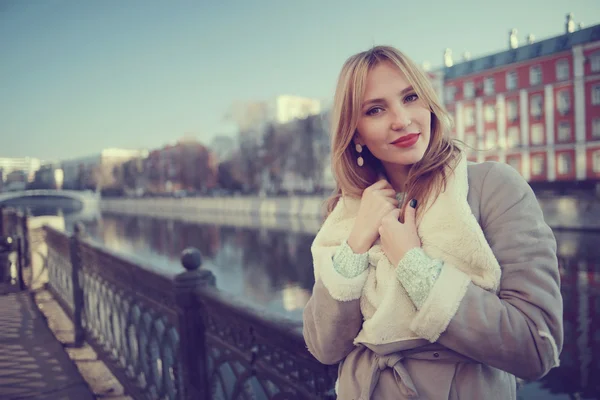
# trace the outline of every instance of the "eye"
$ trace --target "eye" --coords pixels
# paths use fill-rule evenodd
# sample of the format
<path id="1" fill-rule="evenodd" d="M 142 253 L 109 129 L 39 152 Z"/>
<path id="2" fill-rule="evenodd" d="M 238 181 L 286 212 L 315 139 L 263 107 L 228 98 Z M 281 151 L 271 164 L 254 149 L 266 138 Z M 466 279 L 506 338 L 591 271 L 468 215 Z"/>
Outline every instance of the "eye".
<path id="1" fill-rule="evenodd" d="M 384 110 L 380 107 L 374 107 L 370 109 L 365 113 L 370 116 L 378 114 Z"/>
<path id="2" fill-rule="evenodd" d="M 409 102 L 408 103 L 417 101 L 419 98 L 417 94 L 413 93 L 405 97 L 405 102 Z"/>

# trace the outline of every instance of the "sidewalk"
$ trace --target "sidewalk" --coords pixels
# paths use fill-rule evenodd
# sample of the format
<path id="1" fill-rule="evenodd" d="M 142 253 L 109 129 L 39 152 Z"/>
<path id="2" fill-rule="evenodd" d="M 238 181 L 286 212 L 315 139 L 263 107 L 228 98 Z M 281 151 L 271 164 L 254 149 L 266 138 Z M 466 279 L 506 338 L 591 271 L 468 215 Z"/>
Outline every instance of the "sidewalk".
<path id="1" fill-rule="evenodd" d="M 17 292 L 0 284 L 0 399 L 5 400 L 30 399 L 41 400 L 92 400 L 96 398 L 61 344 L 50 330 L 44 317 L 37 308 L 28 292 Z"/>

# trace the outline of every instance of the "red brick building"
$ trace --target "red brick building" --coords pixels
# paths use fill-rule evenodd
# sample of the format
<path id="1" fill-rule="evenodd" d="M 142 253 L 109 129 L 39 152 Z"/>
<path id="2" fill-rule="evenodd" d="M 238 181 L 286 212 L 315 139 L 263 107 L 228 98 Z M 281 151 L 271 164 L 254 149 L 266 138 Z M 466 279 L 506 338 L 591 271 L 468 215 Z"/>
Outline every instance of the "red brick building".
<path id="1" fill-rule="evenodd" d="M 530 182 L 586 181 L 591 183 L 600 181 L 600 24 L 576 31 L 572 15 L 568 15 L 564 34 L 538 42 L 529 37 L 526 45 L 518 46 L 515 30 L 510 34 L 508 50 L 480 58 L 453 63 L 447 53 L 443 69 L 434 73 L 438 86 L 443 88 L 444 103 L 455 119 L 455 136 L 477 150 L 468 152 L 469 159 L 475 161 L 495 160 L 508 163 L 516 168 Z"/>

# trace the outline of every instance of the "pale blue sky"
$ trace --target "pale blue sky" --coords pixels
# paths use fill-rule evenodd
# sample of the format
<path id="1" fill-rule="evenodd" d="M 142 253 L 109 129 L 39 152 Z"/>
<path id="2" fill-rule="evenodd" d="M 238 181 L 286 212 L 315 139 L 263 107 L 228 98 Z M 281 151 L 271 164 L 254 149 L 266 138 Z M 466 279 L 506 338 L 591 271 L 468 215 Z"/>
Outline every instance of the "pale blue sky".
<path id="1" fill-rule="evenodd" d="M 466 49 L 475 57 L 507 48 L 509 28 L 518 27 L 521 42 L 529 32 L 541 39 L 560 34 L 564 29 L 565 14 L 573 11 L 576 22 L 584 22 L 588 26 L 600 23 L 600 0 L 505 0 L 486 3 L 481 1 L 315 0 L 293 1 L 258 0 L 186 1 L 129 0 L 0 0 L 0 157 L 32 156 L 50 160 L 89 155 L 108 147 L 137 148 L 155 148 L 189 134 L 208 144 L 215 134 L 232 130 L 223 123 L 223 116 L 234 101 L 268 100 L 282 93 L 324 99 L 331 99 L 339 68 L 348 56 L 376 44 L 390 44 L 398 47 L 419 63 L 428 60 L 434 67 L 440 65 L 444 48 L 452 48 L 456 58 Z"/>

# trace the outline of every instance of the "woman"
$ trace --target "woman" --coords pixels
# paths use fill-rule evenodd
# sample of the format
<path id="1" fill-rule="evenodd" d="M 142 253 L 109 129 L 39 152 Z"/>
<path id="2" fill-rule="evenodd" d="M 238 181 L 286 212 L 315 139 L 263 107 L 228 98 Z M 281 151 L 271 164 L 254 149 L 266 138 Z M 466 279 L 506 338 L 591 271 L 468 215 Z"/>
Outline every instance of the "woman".
<path id="1" fill-rule="evenodd" d="M 529 186 L 515 170 L 503 163 L 468 164 L 460 148 L 449 138 L 450 118 L 439 102 L 427 77 L 404 55 L 392 47 L 377 47 L 350 57 L 341 70 L 333 107 L 332 167 L 337 183 L 337 194 L 329 201 L 328 216 L 312 245 L 316 283 L 304 313 L 304 336 L 309 350 L 322 364 L 340 363 L 336 391 L 339 399 L 516 399 L 516 379 L 537 380 L 558 364 L 563 341 L 562 309 L 555 239 Z"/>

